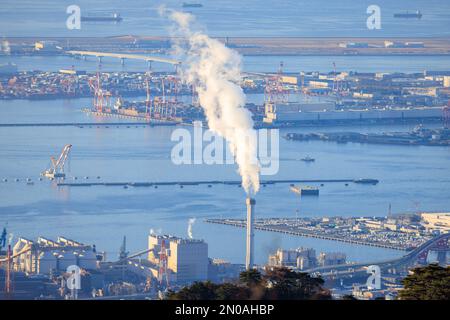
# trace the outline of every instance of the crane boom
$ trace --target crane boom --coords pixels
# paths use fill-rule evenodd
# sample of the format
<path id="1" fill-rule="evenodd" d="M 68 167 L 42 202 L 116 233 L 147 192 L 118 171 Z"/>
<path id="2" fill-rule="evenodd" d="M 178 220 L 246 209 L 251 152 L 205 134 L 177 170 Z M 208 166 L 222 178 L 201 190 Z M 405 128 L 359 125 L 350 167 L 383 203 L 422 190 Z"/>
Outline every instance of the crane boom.
<path id="1" fill-rule="evenodd" d="M 52 156 L 51 158 L 50 156 L 51 162 L 51 168 L 47 169 L 46 171 L 42 172 L 42 175 L 48 178 L 53 179 L 59 177 L 63 178 L 65 175 L 64 170 L 64 166 L 69 155 L 72 145 L 68 144 L 69 145 L 65 145 L 62 151 L 57 160 Z"/>

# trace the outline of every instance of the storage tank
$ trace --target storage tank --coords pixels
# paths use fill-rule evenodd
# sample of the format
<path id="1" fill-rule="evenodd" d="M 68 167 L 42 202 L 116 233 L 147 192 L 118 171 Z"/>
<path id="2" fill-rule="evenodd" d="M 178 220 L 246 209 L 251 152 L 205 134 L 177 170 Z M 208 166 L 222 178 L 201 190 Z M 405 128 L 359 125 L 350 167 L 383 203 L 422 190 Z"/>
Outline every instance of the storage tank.
<path id="1" fill-rule="evenodd" d="M 90 250 L 86 251 L 81 251 L 78 255 L 78 264 L 81 268 L 90 270 L 98 268 L 97 267 L 97 260 L 96 256 L 94 252 Z"/>
<path id="2" fill-rule="evenodd" d="M 66 271 L 67 267 L 71 266 L 72 265 L 77 265 L 77 258 L 75 254 L 71 251 L 67 251 L 65 252 L 61 252 L 59 256 L 58 257 L 58 269 L 61 271 Z"/>
<path id="3" fill-rule="evenodd" d="M 57 259 L 55 255 L 50 251 L 43 251 L 38 255 L 37 272 L 39 274 L 50 274 L 51 270 L 56 270 L 57 268 Z"/>

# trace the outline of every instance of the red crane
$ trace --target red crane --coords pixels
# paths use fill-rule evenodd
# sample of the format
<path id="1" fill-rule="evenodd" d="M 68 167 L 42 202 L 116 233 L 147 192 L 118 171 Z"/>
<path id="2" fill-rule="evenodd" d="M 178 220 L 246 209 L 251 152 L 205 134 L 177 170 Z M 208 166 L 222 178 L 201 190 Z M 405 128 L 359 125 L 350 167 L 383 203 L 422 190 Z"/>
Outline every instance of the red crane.
<path id="1" fill-rule="evenodd" d="M 283 85 L 283 67 L 284 65 L 282 61 L 281 61 L 276 75 L 272 75 L 266 78 L 265 95 L 265 101 L 269 103 L 284 103 L 288 102 L 289 98 L 289 90 L 286 90 Z"/>
<path id="2" fill-rule="evenodd" d="M 165 239 L 161 239 L 161 248 L 160 252 L 159 265 L 158 280 L 161 286 L 163 285 L 163 279 L 165 278 L 167 289 L 169 286 L 169 281 L 167 267 L 167 252 L 165 246 Z"/>
<path id="3" fill-rule="evenodd" d="M 103 90 L 101 84 L 100 74 L 101 73 L 97 72 L 96 81 L 89 80 L 89 85 L 92 90 L 94 93 L 93 104 L 95 111 L 99 112 L 103 112 L 103 109 L 109 106 L 109 102 L 111 94 L 108 90 Z"/>
<path id="4" fill-rule="evenodd" d="M 146 100 L 145 104 L 146 106 L 145 111 L 145 115 L 147 119 L 147 121 L 150 121 L 152 117 L 152 103 L 150 93 L 150 89 L 148 77 L 146 79 Z"/>

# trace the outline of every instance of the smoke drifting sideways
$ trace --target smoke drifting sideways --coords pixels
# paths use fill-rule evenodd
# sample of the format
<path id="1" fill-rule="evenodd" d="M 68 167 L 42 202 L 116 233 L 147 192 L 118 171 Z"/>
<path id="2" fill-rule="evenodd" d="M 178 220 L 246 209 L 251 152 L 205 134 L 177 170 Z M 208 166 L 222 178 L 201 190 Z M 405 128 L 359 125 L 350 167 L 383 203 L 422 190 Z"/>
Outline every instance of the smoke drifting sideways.
<path id="1" fill-rule="evenodd" d="M 202 31 L 194 30 L 195 17 L 188 13 L 161 9 L 160 12 L 174 22 L 175 26 L 171 30 L 173 41 L 174 54 L 182 60 L 182 66 L 178 70 L 183 80 L 194 87 L 198 95 L 198 100 L 205 113 L 209 129 L 216 134 L 225 138 L 238 166 L 238 171 L 242 180 L 242 185 L 247 195 L 256 194 L 259 189 L 259 178 L 260 166 L 257 156 L 257 135 L 251 114 L 245 107 L 246 97 L 240 85 L 241 79 L 241 56 L 235 51 L 225 46 L 222 42 L 211 38 Z"/>

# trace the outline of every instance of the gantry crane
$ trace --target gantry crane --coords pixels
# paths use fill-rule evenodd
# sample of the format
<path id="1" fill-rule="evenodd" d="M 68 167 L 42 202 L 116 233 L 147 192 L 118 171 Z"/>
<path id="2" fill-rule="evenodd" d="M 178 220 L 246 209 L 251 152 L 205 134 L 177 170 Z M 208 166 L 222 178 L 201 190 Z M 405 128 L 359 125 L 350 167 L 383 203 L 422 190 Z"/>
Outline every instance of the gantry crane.
<path id="1" fill-rule="evenodd" d="M 63 178 L 65 177 L 64 168 L 65 163 L 69 155 L 72 145 L 68 144 L 69 145 L 65 145 L 62 151 L 57 160 L 52 156 L 50 159 L 51 159 L 51 167 L 43 172 L 42 171 L 42 175 L 50 179 L 59 178 Z"/>

